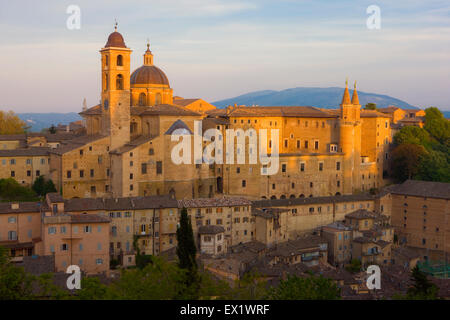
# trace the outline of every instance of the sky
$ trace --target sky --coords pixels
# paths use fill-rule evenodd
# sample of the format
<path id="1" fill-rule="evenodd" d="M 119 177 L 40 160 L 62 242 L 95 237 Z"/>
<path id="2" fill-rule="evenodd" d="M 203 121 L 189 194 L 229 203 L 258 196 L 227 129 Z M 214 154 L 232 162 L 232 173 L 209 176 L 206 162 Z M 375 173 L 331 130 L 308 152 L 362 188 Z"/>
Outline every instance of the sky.
<path id="1" fill-rule="evenodd" d="M 100 50 L 105 44 L 109 34 L 114 30 L 114 20 L 118 20 L 118 31 L 124 36 L 126 45 L 133 50 L 131 70 L 141 67 L 147 39 L 149 39 L 155 62 L 167 75 L 175 94 L 187 98 L 202 98 L 211 102 L 258 90 L 279 90 L 296 87 L 344 87 L 347 76 L 352 84 L 356 79 L 360 91 L 389 95 L 421 108 L 436 106 L 443 110 L 450 110 L 450 2 L 438 0 L 419 1 L 415 0 L 366 1 L 296 0 L 101 0 L 20 0 L 14 1 L 0 0 L 0 109 L 18 112 L 80 112 L 85 97 L 89 107 L 100 101 Z M 80 29 L 67 29 L 67 21 L 71 15 L 66 12 L 70 4 L 80 7 Z M 366 21 L 372 14 L 366 11 L 371 4 L 380 7 L 380 29 L 368 29 Z"/>

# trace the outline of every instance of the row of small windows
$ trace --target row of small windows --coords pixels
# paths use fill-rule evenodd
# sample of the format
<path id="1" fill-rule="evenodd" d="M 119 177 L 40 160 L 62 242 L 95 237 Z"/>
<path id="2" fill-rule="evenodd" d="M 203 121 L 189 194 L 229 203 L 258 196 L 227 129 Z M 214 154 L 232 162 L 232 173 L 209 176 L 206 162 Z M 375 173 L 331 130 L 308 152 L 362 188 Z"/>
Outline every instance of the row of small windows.
<path id="1" fill-rule="evenodd" d="M 48 234 L 56 234 L 57 232 L 57 227 L 48 227 Z M 92 233 L 92 226 L 84 226 L 82 230 L 83 230 L 84 233 Z M 61 226 L 60 229 L 60 233 L 62 234 L 66 234 L 67 230 L 68 229 L 64 226 Z M 73 228 L 73 233 L 78 233 L 78 227 L 76 226 L 74 227 Z M 97 232 L 101 232 L 102 231 L 102 227 L 100 226 L 97 227 Z"/>
<path id="2" fill-rule="evenodd" d="M 36 170 L 35 172 L 35 176 L 39 177 L 41 175 L 41 171 L 40 170 Z M 26 175 L 27 173 L 27 177 L 31 177 L 32 173 L 32 171 L 31 170 L 27 170 Z M 11 177 L 16 177 L 16 173 L 15 171 L 11 171 L 10 174 Z"/>
<path id="3" fill-rule="evenodd" d="M 306 168 L 306 162 L 302 162 L 299 162 L 299 171 L 301 172 L 305 172 Z M 282 173 L 286 173 L 287 171 L 287 164 L 283 163 L 281 166 L 281 171 Z M 324 167 L 324 163 L 323 162 L 319 162 L 318 165 L 318 171 L 323 171 Z M 340 171 L 341 167 L 341 164 L 338 160 L 336 163 L 336 168 L 335 166 L 336 171 Z M 267 173 L 267 165 L 263 165 L 263 173 Z M 236 173 L 238 174 L 241 172 L 239 167 L 236 168 Z M 362 177 L 364 180 L 364 175 Z M 369 177 L 370 179 L 370 175 L 369 173 Z"/>
<path id="4" fill-rule="evenodd" d="M 40 164 L 43 165 L 47 164 L 47 162 L 50 163 L 50 159 L 41 158 L 40 160 Z M 17 163 L 16 159 L 10 159 L 9 162 L 10 165 L 16 165 Z M 32 159 L 26 159 L 26 165 L 32 165 Z M 7 160 L 6 159 L 2 159 L 2 165 L 6 165 L 7 164 Z"/>
<path id="5" fill-rule="evenodd" d="M 69 249 L 69 245 L 65 243 L 64 243 L 60 245 L 60 251 L 68 251 Z M 81 251 L 85 250 L 84 249 L 83 243 L 78 245 L 78 250 Z M 97 243 L 97 249 L 98 251 L 102 250 L 102 245 L 101 243 Z M 55 252 L 55 248 L 54 245 L 50 245 L 50 250 L 51 252 Z"/>
<path id="6" fill-rule="evenodd" d="M 308 120 L 302 121 L 298 119 L 296 125 L 296 126 L 300 126 L 303 122 L 303 124 L 305 128 L 309 127 L 309 122 Z M 323 120 L 322 122 L 316 121 L 315 122 L 311 121 L 316 128 L 319 128 L 320 126 L 323 128 L 325 128 L 325 123 Z M 243 119 L 242 118 L 239 122 L 242 124 L 246 123 L 251 125 L 252 121 L 249 119 L 245 120 Z M 269 121 L 269 126 L 278 126 L 278 122 L 276 121 Z M 234 124 L 238 123 L 238 119 L 234 119 L 233 122 Z M 288 121 L 289 120 L 284 120 L 284 124 L 287 125 Z M 253 121 L 255 124 L 258 123 L 258 120 L 256 119 Z"/>
<path id="7" fill-rule="evenodd" d="M 94 178 L 95 176 L 95 171 L 94 169 L 90 169 L 89 174 L 91 178 Z M 85 176 L 85 171 L 83 170 L 79 170 L 79 176 L 80 178 L 84 178 Z M 66 173 L 66 175 L 68 179 L 72 178 L 72 171 L 70 170 L 69 169 Z M 107 175 L 109 176 L 109 168 L 107 171 Z"/>

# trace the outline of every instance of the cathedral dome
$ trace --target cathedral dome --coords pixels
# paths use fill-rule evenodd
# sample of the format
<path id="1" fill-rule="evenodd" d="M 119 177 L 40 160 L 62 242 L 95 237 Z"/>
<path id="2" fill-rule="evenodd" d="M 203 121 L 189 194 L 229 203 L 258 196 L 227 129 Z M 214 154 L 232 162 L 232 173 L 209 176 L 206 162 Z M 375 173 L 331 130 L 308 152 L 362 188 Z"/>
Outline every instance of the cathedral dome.
<path id="1" fill-rule="evenodd" d="M 167 77 L 163 71 L 157 67 L 153 65 L 144 65 L 139 68 L 135 70 L 132 74 L 130 79 L 131 85 L 139 84 L 148 85 L 156 84 L 159 85 L 165 85 L 169 86 L 169 82 Z"/>
<path id="2" fill-rule="evenodd" d="M 126 47 L 123 36 L 118 32 L 116 31 L 109 35 L 108 40 L 105 46 L 105 48 L 111 47 L 115 47 L 126 48 Z"/>

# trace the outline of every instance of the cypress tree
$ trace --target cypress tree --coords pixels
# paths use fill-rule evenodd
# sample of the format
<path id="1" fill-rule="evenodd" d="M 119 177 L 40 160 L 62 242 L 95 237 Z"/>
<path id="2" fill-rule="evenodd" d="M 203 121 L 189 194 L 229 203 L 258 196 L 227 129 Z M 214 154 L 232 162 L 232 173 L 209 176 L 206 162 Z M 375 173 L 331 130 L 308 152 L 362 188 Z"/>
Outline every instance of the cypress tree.
<path id="1" fill-rule="evenodd" d="M 179 260 L 179 266 L 183 269 L 187 269 L 191 272 L 195 271 L 197 267 L 196 258 L 196 249 L 192 227 L 190 219 L 187 213 L 187 209 L 184 207 L 181 211 L 180 224 L 179 228 L 177 230 L 177 241 L 178 243 L 176 252 Z"/>

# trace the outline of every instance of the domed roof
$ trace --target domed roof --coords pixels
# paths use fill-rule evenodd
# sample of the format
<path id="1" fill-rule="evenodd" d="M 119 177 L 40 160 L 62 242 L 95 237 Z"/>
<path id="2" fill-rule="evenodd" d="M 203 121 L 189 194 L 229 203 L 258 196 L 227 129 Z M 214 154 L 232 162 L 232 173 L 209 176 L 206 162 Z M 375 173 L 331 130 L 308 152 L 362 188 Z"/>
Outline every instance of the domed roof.
<path id="1" fill-rule="evenodd" d="M 105 48 L 110 47 L 115 47 L 126 48 L 126 47 L 123 36 L 118 32 L 116 31 L 109 35 L 108 40 L 105 46 Z"/>
<path id="2" fill-rule="evenodd" d="M 138 84 L 152 84 L 165 85 L 169 86 L 169 82 L 167 77 L 163 71 L 157 67 L 153 65 L 144 65 L 139 68 L 135 70 L 132 74 L 130 78 L 131 85 Z"/>

